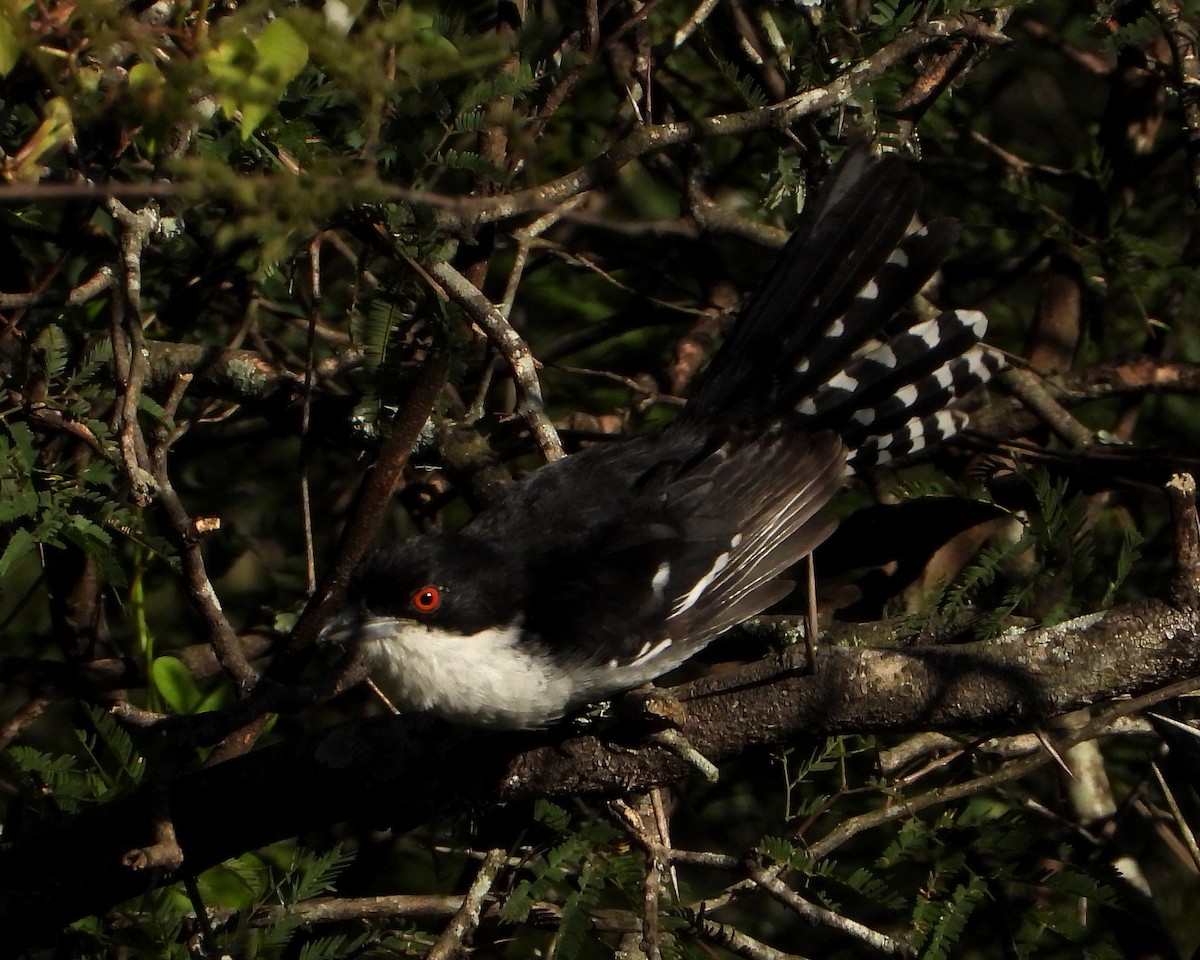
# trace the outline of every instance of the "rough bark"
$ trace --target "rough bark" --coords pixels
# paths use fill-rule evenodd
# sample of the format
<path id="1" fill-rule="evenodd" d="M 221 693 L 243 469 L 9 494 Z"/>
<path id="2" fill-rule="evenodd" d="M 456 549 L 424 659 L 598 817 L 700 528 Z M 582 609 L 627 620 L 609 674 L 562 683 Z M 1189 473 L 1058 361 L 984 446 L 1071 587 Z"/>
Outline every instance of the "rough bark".
<path id="1" fill-rule="evenodd" d="M 935 730 L 994 734 L 1026 727 L 1078 707 L 1163 690 L 1163 696 L 1180 692 L 1182 678 L 1200 676 L 1194 612 L 1149 600 L 1044 629 L 1009 633 L 996 639 L 950 646 L 894 648 L 840 647 L 823 650 L 815 676 L 789 670 L 790 656 L 781 654 L 732 673 L 691 683 L 674 691 L 687 707 L 682 732 L 705 755 L 718 763 L 748 750 L 804 737 L 847 732 Z M 531 734 L 455 730 L 417 718 L 384 717 L 358 721 L 293 739 L 177 778 L 170 787 L 169 812 L 184 858 L 184 871 L 193 872 L 316 825 L 353 820 L 405 829 L 465 804 L 589 793 L 616 794 L 679 781 L 691 772 L 687 763 L 662 747 L 609 741 L 568 728 Z M 143 792 L 13 838 L 0 852 L 0 922 L 10 949 L 52 937 L 64 924 L 178 878 L 167 871 L 134 871 L 121 864 L 128 851 L 152 840 L 156 807 Z"/>

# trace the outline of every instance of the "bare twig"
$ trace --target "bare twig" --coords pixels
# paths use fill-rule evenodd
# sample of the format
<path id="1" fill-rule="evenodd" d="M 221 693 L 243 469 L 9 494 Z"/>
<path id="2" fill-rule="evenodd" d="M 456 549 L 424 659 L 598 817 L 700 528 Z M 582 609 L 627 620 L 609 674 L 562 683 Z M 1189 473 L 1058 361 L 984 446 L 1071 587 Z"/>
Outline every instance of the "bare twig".
<path id="1" fill-rule="evenodd" d="M 139 455 L 139 445 L 144 446 L 137 419 L 138 408 L 148 369 L 148 358 L 143 331 L 141 303 L 141 254 L 158 222 L 157 211 L 151 205 L 135 213 L 118 200 L 109 199 L 107 206 L 118 226 L 120 253 L 121 281 L 114 298 L 111 321 L 115 366 L 122 393 L 114 415 L 122 461 L 134 501 L 143 507 L 150 502 L 153 483 L 148 464 Z"/>
<path id="2" fill-rule="evenodd" d="M 506 320 L 510 317 L 520 283 L 523 277 L 533 242 L 565 216 L 586 202 L 588 193 L 581 193 L 565 201 L 562 205 L 542 215 L 526 226 L 514 232 L 513 236 L 517 243 L 517 249 L 506 285 L 504 297 L 499 308 L 500 313 Z"/>
<path id="3" fill-rule="evenodd" d="M 806 960 L 801 955 L 786 953 L 769 946 L 743 933 L 734 926 L 720 923 L 698 915 L 690 922 L 690 927 L 698 936 L 724 947 L 730 951 L 749 960 Z"/>
<path id="4" fill-rule="evenodd" d="M 44 713 L 46 709 L 54 703 L 56 698 L 39 691 L 31 697 L 0 724 L 0 750 L 4 749 L 18 737 L 22 731 Z"/>
<path id="5" fill-rule="evenodd" d="M 968 37 L 991 43 L 1008 43 L 1006 37 L 978 19 L 964 16 L 933 20 L 908 31 L 825 86 L 812 89 L 766 107 L 694 120 L 641 125 L 590 163 L 549 183 L 500 197 L 475 199 L 458 205 L 455 211 L 442 214 L 443 225 L 451 229 L 498 220 L 554 205 L 596 185 L 637 157 L 672 146 L 715 137 L 738 136 L 769 129 L 784 130 L 803 117 L 823 112 L 850 100 L 862 86 L 876 80 L 895 64 L 930 45 L 955 37 Z"/>
<path id="6" fill-rule="evenodd" d="M 918 952 L 910 943 L 876 931 L 846 916 L 839 914 L 806 900 L 777 876 L 759 866 L 751 865 L 748 871 L 756 883 L 780 902 L 814 925 L 823 926 L 839 931 L 857 940 L 884 955 L 908 957 L 915 956 Z"/>
<path id="7" fill-rule="evenodd" d="M 43 405 L 35 404 L 28 409 L 29 421 L 69 434 L 86 445 L 95 453 L 103 457 L 107 454 L 100 440 L 86 424 L 77 420 L 70 419 L 58 410 Z M 9 394 L 17 403 L 21 402 L 16 391 L 9 390 Z"/>
<path id="8" fill-rule="evenodd" d="M 169 474 L 168 457 L 171 445 L 180 431 L 170 433 L 165 426 L 159 428 L 153 451 L 149 454 L 151 472 L 158 491 L 158 498 L 169 520 L 172 539 L 180 555 L 190 600 L 205 624 L 207 636 L 221 665 L 231 677 L 239 696 L 245 696 L 258 680 L 258 673 L 249 662 L 234 630 L 225 614 L 208 574 L 200 543 L 203 537 L 215 529 L 212 518 L 193 518 L 187 511 L 174 488 Z"/>
<path id="9" fill-rule="evenodd" d="M 443 260 L 434 260 L 425 264 L 429 273 L 455 302 L 483 329 L 508 363 L 519 393 L 518 410 L 529 425 L 539 446 L 548 461 L 559 459 L 565 454 L 557 432 L 547 416 L 533 356 L 528 346 L 500 312 L 484 295 L 450 264 Z"/>
<path id="10" fill-rule="evenodd" d="M 822 838 L 808 845 L 808 854 L 817 859 L 824 858 L 859 833 L 898 819 L 906 818 L 928 807 L 956 801 L 1028 775 L 1051 760 L 1049 752 L 1040 750 L 1033 755 L 1008 762 L 996 770 L 968 781 L 932 790 L 894 805 L 849 818 L 841 823 Z M 1090 721 L 1070 733 L 1064 740 L 1065 747 L 1097 737 L 1119 718 L 1128 716 L 1155 704 L 1195 691 L 1200 684 L 1200 679 L 1189 678 L 1140 696 L 1122 701 L 1109 706 Z"/>
<path id="11" fill-rule="evenodd" d="M 955 39 L 945 51 L 934 53 L 924 65 L 921 73 L 900 98 L 895 108 L 900 120 L 900 141 L 908 142 L 919 120 L 951 83 L 981 61 L 986 51 L 985 43 L 967 38 Z M 993 19 L 990 25 L 994 31 L 1001 31 L 1007 23 L 1012 11 L 1012 7 L 996 7 L 991 12 Z"/>
<path id="12" fill-rule="evenodd" d="M 126 853 L 123 859 L 124 865 L 135 872 L 155 869 L 176 870 L 183 864 L 184 858 L 183 851 L 179 845 L 173 823 L 164 812 L 155 820 L 155 840 L 151 845 L 134 849 Z"/>
<path id="13" fill-rule="evenodd" d="M 1026 756 L 1042 749 L 1040 739 L 1033 734 L 1021 734 L 972 742 L 963 738 L 935 732 L 926 732 L 915 735 L 896 746 L 880 752 L 879 759 L 881 772 L 887 776 L 895 776 L 906 767 L 927 756 L 948 754 L 956 757 L 965 752 L 976 752 L 1004 759 Z M 1146 721 L 1135 718 L 1119 718 L 1100 735 L 1153 736 L 1155 732 Z"/>
<path id="14" fill-rule="evenodd" d="M 415 446 L 444 385 L 448 368 L 448 356 L 436 350 L 428 356 L 414 384 L 404 408 L 393 423 L 376 460 L 368 469 L 351 517 L 342 536 L 335 559 L 317 592 L 310 601 L 293 629 L 292 642 L 301 648 L 312 643 L 334 609 L 342 603 L 352 570 L 374 544 L 381 517 L 412 450 Z"/>
<path id="15" fill-rule="evenodd" d="M 483 907 L 484 899 L 493 887 L 508 858 L 505 849 L 494 849 L 488 853 L 462 902 L 451 921 L 439 936 L 426 956 L 428 960 L 449 960 L 461 952 L 465 940 L 478 925 Z"/>
<path id="16" fill-rule="evenodd" d="M 320 316 L 319 307 L 321 295 L 320 264 L 321 245 L 319 236 L 310 242 L 308 251 L 310 284 L 308 292 L 308 326 L 306 342 L 305 371 L 301 409 L 299 469 L 300 473 L 300 506 L 305 553 L 306 593 L 310 596 L 316 592 L 316 572 L 309 479 L 310 429 L 313 391 L 315 378 L 315 350 L 316 332 Z"/>
<path id="17" fill-rule="evenodd" d="M 87 302 L 104 291 L 112 287 L 115 281 L 115 274 L 111 266 L 105 264 L 94 275 L 77 286 L 62 294 L 57 294 L 46 291 L 36 291 L 25 293 L 0 293 L 0 309 L 6 309 L 51 306 L 60 306 L 73 307 Z"/>
<path id="18" fill-rule="evenodd" d="M 1200 844 L 1182 812 L 1173 792 L 1163 775 L 1157 763 L 1151 763 L 1151 769 L 1155 779 L 1167 802 L 1169 811 L 1183 841 L 1195 869 L 1200 870 Z"/>
<path id="19" fill-rule="evenodd" d="M 1191 166 L 1192 202 L 1200 206 L 1200 58 L 1197 29 L 1187 18 L 1175 0 L 1155 0 L 1154 7 L 1163 22 L 1165 35 L 1174 56 L 1177 75 L 1175 83 L 1183 109 L 1184 123 L 1187 134 L 1187 152 Z"/>
<path id="20" fill-rule="evenodd" d="M 1167 483 L 1167 491 L 1170 504 L 1175 538 L 1175 574 L 1171 588 L 1172 598 L 1177 604 L 1190 609 L 1200 608 L 1200 527 L 1198 523 L 1196 504 L 1196 482 L 1190 474 L 1177 474 Z"/>
<path id="21" fill-rule="evenodd" d="M 1031 371 L 1013 368 L 1000 373 L 999 378 L 1004 386 L 1036 413 L 1050 428 L 1072 447 L 1076 449 L 1085 449 L 1094 442 L 1094 433 L 1070 415 L 1054 398 L 1050 392 Z"/>
<path id="22" fill-rule="evenodd" d="M 705 22 L 717 5 L 718 0 L 701 0 L 696 8 L 676 31 L 672 39 L 672 46 L 676 49 L 682 46 L 697 29 Z"/>

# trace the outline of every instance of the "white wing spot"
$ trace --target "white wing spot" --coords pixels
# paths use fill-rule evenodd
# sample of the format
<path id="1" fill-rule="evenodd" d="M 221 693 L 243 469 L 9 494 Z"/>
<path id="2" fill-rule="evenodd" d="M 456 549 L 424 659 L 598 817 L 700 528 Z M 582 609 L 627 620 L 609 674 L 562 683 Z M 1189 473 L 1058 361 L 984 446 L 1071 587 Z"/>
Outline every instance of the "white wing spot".
<path id="1" fill-rule="evenodd" d="M 896 391 L 895 399 L 900 402 L 903 407 L 908 407 L 914 404 L 920 395 L 920 390 L 916 385 L 910 384 Z"/>
<path id="2" fill-rule="evenodd" d="M 967 376 L 982 376 L 983 371 L 987 369 L 988 363 L 988 358 L 984 351 L 978 349 L 967 352 L 964 356 L 967 361 Z"/>
<path id="3" fill-rule="evenodd" d="M 860 387 L 860 381 L 848 373 L 844 371 L 827 381 L 826 386 L 830 388 L 838 389 L 853 393 Z"/>
<path id="4" fill-rule="evenodd" d="M 970 329 L 975 337 L 981 339 L 986 334 L 987 326 L 987 319 L 985 314 L 978 310 L 958 309 L 953 312 L 957 320 Z"/>
<path id="5" fill-rule="evenodd" d="M 673 642 L 671 638 L 666 638 L 652 647 L 648 642 L 640 649 L 638 656 L 628 666 L 636 666 L 653 659 Z"/>
<path id="6" fill-rule="evenodd" d="M 652 591 L 654 595 L 658 596 L 662 595 L 669 580 L 670 574 L 670 564 L 664 561 L 657 569 L 651 581 Z"/>
<path id="7" fill-rule="evenodd" d="M 699 599 L 704 592 L 713 582 L 720 573 L 728 564 L 730 553 L 726 552 L 718 555 L 709 571 L 697 582 L 687 594 L 678 601 L 667 619 L 676 617 L 690 609 Z"/>
<path id="8" fill-rule="evenodd" d="M 874 362 L 881 364 L 891 369 L 895 369 L 898 365 L 898 360 L 893 349 L 888 345 L 884 345 L 869 354 L 869 359 Z"/>

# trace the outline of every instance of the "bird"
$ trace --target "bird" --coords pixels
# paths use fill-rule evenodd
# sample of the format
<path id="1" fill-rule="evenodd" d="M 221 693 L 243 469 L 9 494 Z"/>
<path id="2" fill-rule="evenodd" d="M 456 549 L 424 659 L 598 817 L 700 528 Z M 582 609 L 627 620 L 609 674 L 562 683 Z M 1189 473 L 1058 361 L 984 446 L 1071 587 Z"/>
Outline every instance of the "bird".
<path id="1" fill-rule="evenodd" d="M 504 729 L 543 729 L 676 669 L 731 627 L 767 609 L 794 589 L 785 573 L 826 539 L 836 524 L 821 511 L 853 474 L 908 456 L 960 432 L 967 416 L 949 405 L 999 370 L 999 354 L 981 343 L 988 322 L 980 311 L 953 308 L 922 320 L 906 308 L 947 257 L 960 232 L 956 220 L 935 219 L 911 231 L 923 186 L 908 159 L 855 149 L 829 173 L 780 255 L 750 298 L 676 418 L 658 431 L 590 447 L 530 472 L 458 531 L 431 533 L 384 545 L 366 556 L 351 576 L 345 605 L 321 636 L 357 650 L 370 678 L 402 712 L 431 712 L 459 725 Z"/>

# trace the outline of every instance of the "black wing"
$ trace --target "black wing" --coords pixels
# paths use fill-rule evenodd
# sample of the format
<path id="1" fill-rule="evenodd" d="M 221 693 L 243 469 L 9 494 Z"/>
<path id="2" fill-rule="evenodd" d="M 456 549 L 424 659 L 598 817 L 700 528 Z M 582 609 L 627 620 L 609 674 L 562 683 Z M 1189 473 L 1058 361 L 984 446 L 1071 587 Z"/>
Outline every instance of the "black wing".
<path id="1" fill-rule="evenodd" d="M 526 597 L 527 629 L 562 655 L 578 651 L 580 666 L 602 667 L 615 689 L 653 678 L 683 662 L 723 631 L 762 610 L 790 592 L 793 584 L 775 578 L 825 540 L 835 524 L 817 514 L 844 481 L 847 450 L 835 434 L 774 433 L 767 436 L 730 439 L 688 465 L 670 464 L 653 469 L 626 493 L 624 508 L 614 522 L 594 531 L 588 550 L 565 555 L 538 554 L 540 569 L 530 569 L 527 581 L 537 593 Z"/>

